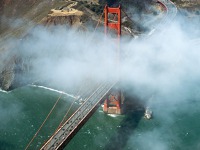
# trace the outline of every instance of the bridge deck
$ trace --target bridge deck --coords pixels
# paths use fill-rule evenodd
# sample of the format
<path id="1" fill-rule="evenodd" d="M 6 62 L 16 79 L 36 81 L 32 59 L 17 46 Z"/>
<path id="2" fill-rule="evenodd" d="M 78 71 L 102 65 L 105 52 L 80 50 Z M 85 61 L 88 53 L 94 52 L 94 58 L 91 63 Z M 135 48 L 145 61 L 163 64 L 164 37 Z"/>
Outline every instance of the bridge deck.
<path id="1" fill-rule="evenodd" d="M 79 108 L 61 127 L 55 132 L 49 140 L 45 143 L 41 149 L 42 150 L 52 150 L 63 149 L 66 144 L 70 141 L 75 134 L 80 128 L 84 124 L 100 102 L 105 99 L 103 98 L 108 95 L 111 89 L 115 84 L 115 82 L 111 82 L 113 83 L 106 83 L 100 84 L 96 90 L 94 92 Z"/>

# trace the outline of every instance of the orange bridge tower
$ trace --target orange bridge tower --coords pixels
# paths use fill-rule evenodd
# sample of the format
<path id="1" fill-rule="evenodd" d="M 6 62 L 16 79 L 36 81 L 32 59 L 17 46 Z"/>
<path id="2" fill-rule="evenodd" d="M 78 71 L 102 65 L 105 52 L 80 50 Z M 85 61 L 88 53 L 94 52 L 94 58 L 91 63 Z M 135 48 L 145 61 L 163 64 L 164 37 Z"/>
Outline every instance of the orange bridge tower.
<path id="1" fill-rule="evenodd" d="M 105 35 L 107 35 L 110 28 L 112 30 L 113 28 L 116 32 L 117 30 L 117 45 L 118 43 L 117 52 L 117 63 L 116 61 L 117 67 L 121 66 L 119 65 L 120 57 L 120 45 L 121 27 L 121 6 L 115 8 L 111 7 L 109 7 L 106 5 L 104 9 L 105 21 L 104 27 L 105 29 Z M 113 88 L 110 95 L 109 94 L 104 102 L 104 105 L 103 110 L 105 113 L 114 114 L 122 114 L 123 112 L 123 105 L 124 97 L 122 92 L 121 89 L 115 88 Z M 114 16 L 114 18 L 112 19 L 109 18 L 109 14 L 113 14 Z"/>

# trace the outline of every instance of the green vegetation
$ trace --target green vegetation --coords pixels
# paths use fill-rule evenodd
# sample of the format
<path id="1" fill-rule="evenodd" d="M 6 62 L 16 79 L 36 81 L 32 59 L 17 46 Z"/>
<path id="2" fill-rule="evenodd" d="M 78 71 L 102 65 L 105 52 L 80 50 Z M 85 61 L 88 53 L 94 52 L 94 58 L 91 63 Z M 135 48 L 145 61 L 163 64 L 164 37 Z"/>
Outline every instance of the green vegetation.
<path id="1" fill-rule="evenodd" d="M 93 11 L 98 15 L 102 14 L 104 7 L 103 5 L 91 5 L 91 10 Z"/>
<path id="2" fill-rule="evenodd" d="M 97 14 L 98 15 L 102 14 L 104 8 L 106 4 L 106 2 L 102 2 L 102 0 L 99 5 L 93 4 L 91 4 L 85 1 L 80 1 L 79 4 L 80 4 L 91 10 Z"/>

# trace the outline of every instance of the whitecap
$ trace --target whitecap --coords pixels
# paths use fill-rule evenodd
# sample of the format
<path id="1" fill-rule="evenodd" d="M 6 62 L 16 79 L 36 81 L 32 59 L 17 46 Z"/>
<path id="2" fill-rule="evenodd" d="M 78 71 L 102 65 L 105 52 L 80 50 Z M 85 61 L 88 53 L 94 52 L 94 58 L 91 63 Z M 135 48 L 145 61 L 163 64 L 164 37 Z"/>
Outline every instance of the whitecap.
<path id="1" fill-rule="evenodd" d="M 66 95 L 72 98 L 77 99 L 78 96 L 75 96 L 71 94 L 69 94 L 65 92 L 61 91 L 51 88 L 43 86 L 35 85 L 29 85 L 31 86 L 40 88 L 52 91 Z"/>

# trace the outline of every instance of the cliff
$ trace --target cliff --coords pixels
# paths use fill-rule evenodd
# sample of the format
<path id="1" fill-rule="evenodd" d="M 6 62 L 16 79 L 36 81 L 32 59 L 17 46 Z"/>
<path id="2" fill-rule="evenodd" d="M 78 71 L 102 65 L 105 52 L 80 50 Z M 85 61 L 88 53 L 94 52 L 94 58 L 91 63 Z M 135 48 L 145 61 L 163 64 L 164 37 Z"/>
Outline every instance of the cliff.
<path id="1" fill-rule="evenodd" d="M 0 87 L 5 90 L 8 90 L 31 82 L 35 80 L 31 71 L 31 66 L 32 56 L 24 56 L 19 47 L 20 43 L 25 39 L 29 37 L 28 33 L 30 29 L 38 25 L 49 26 L 54 26 L 59 24 L 64 25 L 68 28 L 75 27 L 76 29 L 83 30 L 94 29 L 99 17 L 102 13 L 106 2 L 110 5 L 114 4 L 118 5 L 120 1 L 125 10 L 130 6 L 135 8 L 135 13 L 141 13 L 141 11 L 154 14 L 154 10 L 150 10 L 148 6 L 153 2 L 150 0 L 142 1 L 138 0 L 130 1 L 121 1 L 117 0 L 110 2 L 112 1 L 101 0 L 103 1 L 93 0 L 78 1 L 58 0 L 20 0 L 16 1 L 8 0 L 1 0 L 0 5 L 0 59 Z M 122 25 L 128 27 L 135 33 L 139 33 L 143 30 L 141 26 L 135 22 L 130 22 L 123 13 Z M 126 34 L 127 31 L 124 30 L 122 31 Z M 90 28 L 87 29 L 89 23 Z"/>
<path id="2" fill-rule="evenodd" d="M 82 2 L 57 0 L 58 1 L 50 0 L 20 0 L 16 1 L 8 0 L 2 0 L 0 3 L 0 59 L 0 87 L 4 90 L 8 90 L 31 82 L 35 80 L 31 71 L 32 59 L 33 56 L 24 56 L 22 51 L 20 50 L 19 46 L 23 40 L 29 37 L 28 31 L 34 27 L 38 25 L 42 25 L 47 27 L 54 25 L 64 25 L 67 27 L 74 27 L 79 29 L 84 30 L 88 21 L 96 22 L 98 19 L 96 14 L 85 7 L 89 2 Z"/>
<path id="3" fill-rule="evenodd" d="M 29 30 L 38 24 L 40 24 L 41 20 L 47 16 L 51 9 L 59 7 L 67 3 L 60 0 L 56 1 L 48 0 L 20 0 L 16 1 L 8 0 L 1 0 L 0 3 L 0 59 L 0 87 L 5 90 L 9 90 L 11 88 L 22 85 L 30 81 L 29 75 L 29 70 L 31 63 L 31 58 L 22 58 L 18 46 L 23 38 L 24 38 Z"/>

